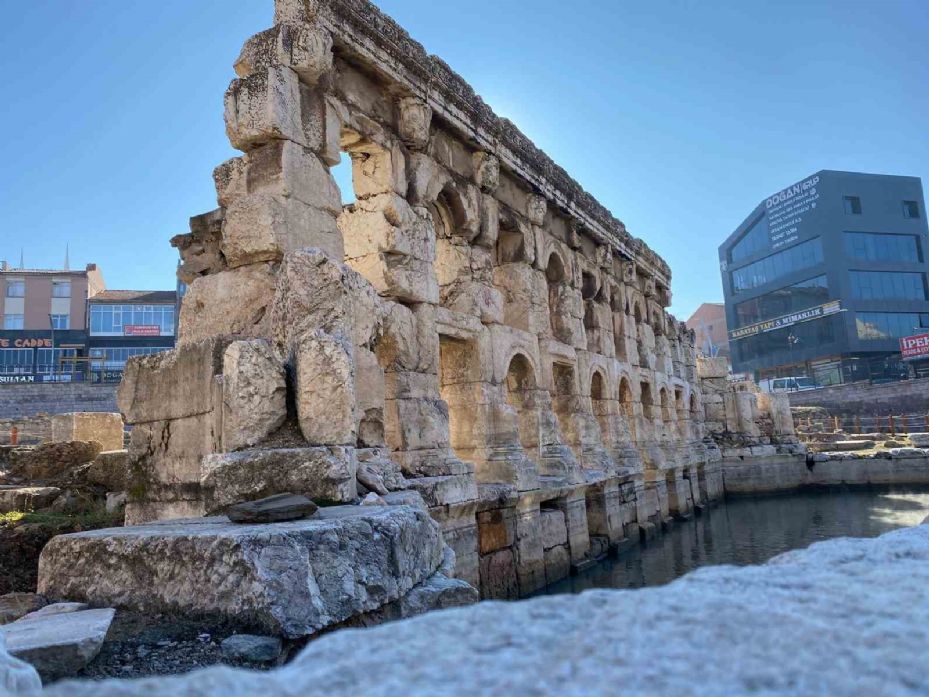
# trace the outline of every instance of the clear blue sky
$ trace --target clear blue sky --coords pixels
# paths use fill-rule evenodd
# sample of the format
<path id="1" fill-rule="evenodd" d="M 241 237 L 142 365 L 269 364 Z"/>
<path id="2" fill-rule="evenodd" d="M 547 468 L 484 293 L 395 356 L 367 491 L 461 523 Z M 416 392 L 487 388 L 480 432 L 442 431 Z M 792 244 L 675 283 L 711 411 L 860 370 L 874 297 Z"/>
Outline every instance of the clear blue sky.
<path id="1" fill-rule="evenodd" d="M 716 247 L 761 199 L 819 168 L 929 176 L 929 5 L 926 0 L 805 2 L 695 1 L 660 2 L 520 0 L 381 0 L 379 6 L 465 77 L 497 112 L 509 118 L 670 263 L 673 271 L 674 311 L 683 320 L 703 301 L 721 300 Z M 17 262 L 23 246 L 27 267 L 59 266 L 70 241 L 72 266 L 99 262 L 110 288 L 172 288 L 176 256 L 167 239 L 187 229 L 187 217 L 216 207 L 210 171 L 234 153 L 223 134 L 222 95 L 233 74 L 231 66 L 245 38 L 271 24 L 272 0 L 0 0 L 0 70 L 5 88 L 0 124 L 5 140 L 0 169 L 0 257 Z"/>

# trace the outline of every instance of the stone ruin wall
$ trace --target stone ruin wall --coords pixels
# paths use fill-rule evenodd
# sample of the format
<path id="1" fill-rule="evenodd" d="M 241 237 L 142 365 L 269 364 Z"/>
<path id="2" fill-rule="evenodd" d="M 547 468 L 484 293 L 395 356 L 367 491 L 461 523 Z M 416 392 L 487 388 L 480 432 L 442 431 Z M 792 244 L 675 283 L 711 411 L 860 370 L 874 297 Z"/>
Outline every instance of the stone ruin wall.
<path id="1" fill-rule="evenodd" d="M 276 0 L 274 27 L 246 41 L 225 97 L 225 123 L 231 144 L 244 153 L 214 170 L 219 209 L 191 218 L 191 232 L 171 240 L 181 254 L 180 278 L 190 285 L 181 308 L 176 351 L 130 361 L 120 391 L 120 407 L 133 427 L 130 451 L 135 476 L 126 522 L 212 513 L 237 500 L 293 490 L 320 500 L 350 502 L 366 490 L 414 490 L 421 495 L 457 555 L 456 575 L 481 588 L 483 597 L 513 597 L 534 591 L 613 545 L 650 535 L 664 522 L 722 494 L 719 450 L 706 435 L 692 333 L 670 315 L 670 272 L 666 264 L 505 119 L 498 118 L 466 83 L 366 0 Z M 345 207 L 330 171 L 344 156 L 351 159 L 355 202 Z"/>

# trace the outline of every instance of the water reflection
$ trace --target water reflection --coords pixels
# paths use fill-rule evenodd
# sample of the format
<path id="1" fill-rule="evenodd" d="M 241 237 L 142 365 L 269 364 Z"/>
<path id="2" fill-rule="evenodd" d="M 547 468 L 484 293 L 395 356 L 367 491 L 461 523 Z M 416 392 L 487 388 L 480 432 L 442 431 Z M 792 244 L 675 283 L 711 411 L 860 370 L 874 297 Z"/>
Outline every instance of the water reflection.
<path id="1" fill-rule="evenodd" d="M 929 513 L 929 489 L 896 488 L 883 490 L 839 489 L 808 491 L 782 496 L 732 499 L 692 520 L 675 524 L 669 531 L 648 545 L 624 552 L 619 558 L 607 560 L 580 574 L 549 586 L 541 593 L 575 593 L 596 587 L 632 588 L 664 584 L 700 566 L 720 564 L 759 564 L 787 550 L 805 547 L 814 542 L 838 536 L 872 537 L 897 528 L 919 524 Z"/>

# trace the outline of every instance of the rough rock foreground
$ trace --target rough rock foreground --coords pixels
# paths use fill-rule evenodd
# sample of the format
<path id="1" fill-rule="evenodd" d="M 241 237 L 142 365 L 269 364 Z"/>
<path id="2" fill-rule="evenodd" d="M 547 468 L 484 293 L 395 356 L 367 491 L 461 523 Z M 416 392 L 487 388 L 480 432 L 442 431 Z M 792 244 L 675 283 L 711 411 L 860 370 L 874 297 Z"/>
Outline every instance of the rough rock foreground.
<path id="1" fill-rule="evenodd" d="M 214 667 L 179 677 L 124 681 L 58 683 L 47 690 L 49 696 L 166 695 L 304 694 L 323 686 L 329 695 L 539 693 L 566 694 L 746 694 L 926 694 L 929 688 L 925 659 L 929 643 L 929 526 L 925 525 L 870 539 L 836 539 L 782 555 L 761 567 L 706 567 L 664 587 L 632 591 L 590 591 L 577 596 L 554 596 L 513 603 L 489 602 L 362 630 L 342 630 L 314 641 L 288 666 L 266 673 Z"/>

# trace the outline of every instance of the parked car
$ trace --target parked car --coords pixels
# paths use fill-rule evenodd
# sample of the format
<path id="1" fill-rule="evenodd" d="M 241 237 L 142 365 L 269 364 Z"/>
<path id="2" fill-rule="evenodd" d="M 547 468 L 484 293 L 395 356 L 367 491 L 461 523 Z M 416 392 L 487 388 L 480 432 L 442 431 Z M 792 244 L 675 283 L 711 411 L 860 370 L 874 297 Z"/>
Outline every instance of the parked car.
<path id="1" fill-rule="evenodd" d="M 763 392 L 770 393 L 793 392 L 811 390 L 816 389 L 821 386 L 816 384 L 815 380 L 808 377 L 798 376 L 796 377 L 770 378 L 759 381 L 759 386 Z"/>

